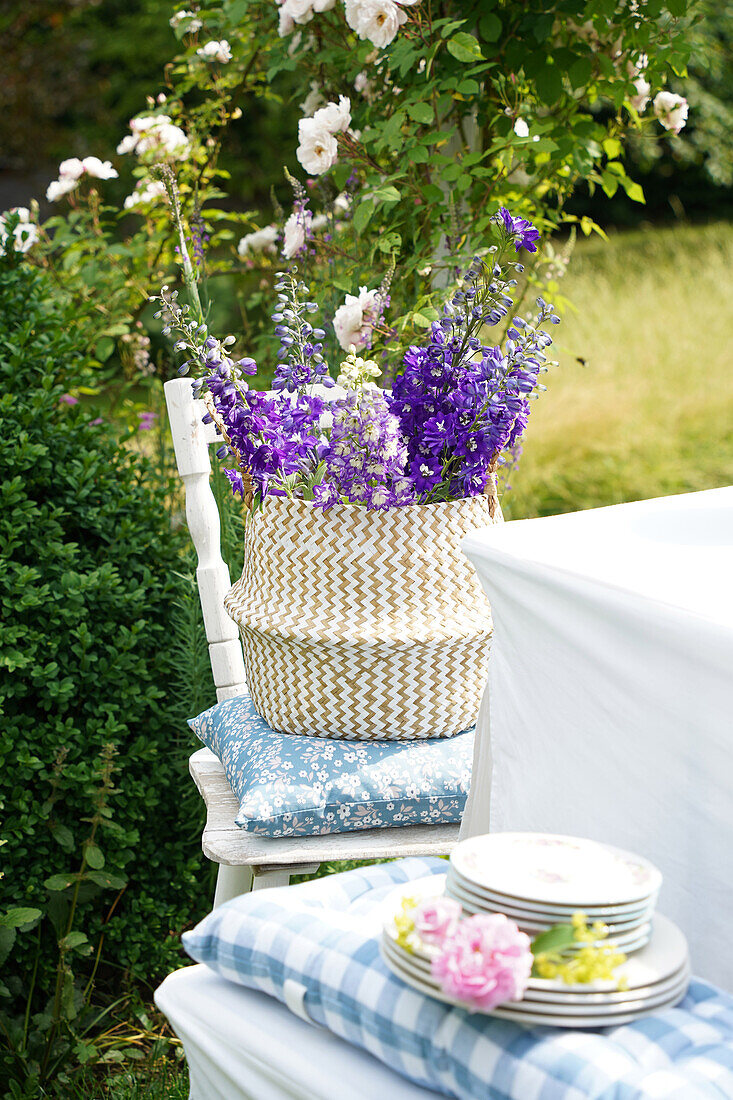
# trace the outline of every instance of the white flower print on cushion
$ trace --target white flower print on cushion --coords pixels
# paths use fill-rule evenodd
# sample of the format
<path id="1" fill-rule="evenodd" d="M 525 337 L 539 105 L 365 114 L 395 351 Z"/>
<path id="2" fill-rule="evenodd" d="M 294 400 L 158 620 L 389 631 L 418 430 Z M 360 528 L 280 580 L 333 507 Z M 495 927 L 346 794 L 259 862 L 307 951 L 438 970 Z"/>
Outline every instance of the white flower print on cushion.
<path id="1" fill-rule="evenodd" d="M 685 98 L 669 91 L 661 91 L 655 97 L 653 106 L 656 117 L 664 128 L 676 134 L 685 126 L 688 116 L 689 107 Z"/>
<path id="2" fill-rule="evenodd" d="M 373 326 L 377 319 L 379 304 L 378 290 L 369 290 L 365 287 L 361 287 L 358 295 L 347 294 L 344 303 L 335 312 L 333 324 L 336 335 L 341 347 L 346 351 L 352 345 L 358 350 L 370 345 Z"/>
<path id="3" fill-rule="evenodd" d="M 189 723 L 200 739 L 220 759 L 229 782 L 241 805 L 236 821 L 246 831 L 265 836 L 315 835 L 399 825 L 452 823 L 460 820 L 469 786 L 473 747 L 473 730 L 452 738 L 409 742 L 368 742 L 354 749 L 354 742 L 325 742 L 319 738 L 300 738 L 274 732 L 257 714 L 248 695 L 221 702 Z"/>

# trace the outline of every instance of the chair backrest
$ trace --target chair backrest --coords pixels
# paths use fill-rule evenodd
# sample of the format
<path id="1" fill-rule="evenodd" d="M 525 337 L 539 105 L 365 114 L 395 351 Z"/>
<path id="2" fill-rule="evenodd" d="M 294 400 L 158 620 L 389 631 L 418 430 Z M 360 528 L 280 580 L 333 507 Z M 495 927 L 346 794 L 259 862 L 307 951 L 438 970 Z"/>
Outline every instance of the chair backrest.
<path id="1" fill-rule="evenodd" d="M 168 380 L 164 389 L 178 472 L 184 482 L 187 522 L 198 560 L 196 575 L 213 677 L 219 701 L 241 694 L 246 690 L 244 660 L 238 629 L 223 607 L 223 599 L 231 584 L 229 570 L 221 555 L 221 530 L 219 513 L 210 484 L 211 465 L 208 446 L 217 440 L 216 426 L 203 424 L 202 418 L 206 411 L 203 401 L 194 399 L 189 378 Z"/>

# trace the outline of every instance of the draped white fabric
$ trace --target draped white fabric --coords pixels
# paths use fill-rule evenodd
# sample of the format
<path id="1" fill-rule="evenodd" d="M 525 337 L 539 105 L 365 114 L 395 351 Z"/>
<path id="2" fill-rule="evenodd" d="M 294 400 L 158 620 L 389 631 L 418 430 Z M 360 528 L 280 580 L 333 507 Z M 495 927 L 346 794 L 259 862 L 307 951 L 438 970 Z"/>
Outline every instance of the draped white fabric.
<path id="1" fill-rule="evenodd" d="M 658 864 L 665 877 L 659 908 L 681 925 L 690 942 L 694 973 L 733 990 L 733 939 L 729 931 L 733 906 L 733 487 L 536 520 L 516 521 L 466 538 L 463 547 L 476 568 L 493 607 L 494 631 L 487 689 L 477 728 L 472 786 L 461 835 L 500 830 L 535 830 L 586 836 L 640 852 Z"/>
<path id="2" fill-rule="evenodd" d="M 436 1100 L 438 1094 L 420 1088 L 396 1074 L 367 1053 L 298 1018 L 275 999 L 224 980 L 204 965 L 193 965 L 170 975 L 155 992 L 155 1001 L 183 1043 L 190 1074 L 190 1100 L 346 1100 Z"/>

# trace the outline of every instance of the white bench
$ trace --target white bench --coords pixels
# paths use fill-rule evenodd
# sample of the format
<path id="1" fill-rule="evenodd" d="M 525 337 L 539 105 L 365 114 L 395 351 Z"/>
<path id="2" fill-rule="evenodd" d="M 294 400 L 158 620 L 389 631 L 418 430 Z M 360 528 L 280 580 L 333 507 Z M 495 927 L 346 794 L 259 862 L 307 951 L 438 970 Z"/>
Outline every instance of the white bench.
<path id="1" fill-rule="evenodd" d="M 207 807 L 207 819 L 202 838 L 203 853 L 219 866 L 214 906 L 251 889 L 288 884 L 291 875 L 313 872 L 324 861 L 354 860 L 447 854 L 458 840 L 459 825 L 425 826 L 360 831 L 320 836 L 273 839 L 254 836 L 237 827 L 234 820 L 239 807 L 218 759 L 205 747 L 192 755 L 188 766 Z M 201 421 L 206 410 L 201 400 L 194 400 L 190 380 L 184 378 L 168 381 L 164 388 L 178 471 L 185 485 L 187 523 L 198 557 L 196 576 L 218 702 L 246 692 L 243 655 L 237 627 L 224 610 L 223 599 L 231 584 L 229 571 L 221 555 L 219 514 L 209 481 L 211 469 L 208 445 L 218 440 L 216 428 Z"/>

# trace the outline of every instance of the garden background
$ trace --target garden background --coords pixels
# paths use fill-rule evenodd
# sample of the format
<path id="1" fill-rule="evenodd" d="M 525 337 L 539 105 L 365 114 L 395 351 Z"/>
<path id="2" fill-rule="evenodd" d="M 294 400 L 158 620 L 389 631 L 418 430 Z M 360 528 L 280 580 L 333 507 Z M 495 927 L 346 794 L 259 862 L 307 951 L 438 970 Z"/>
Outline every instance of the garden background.
<path id="1" fill-rule="evenodd" d="M 172 469 L 160 384 L 176 372 L 173 356 L 137 287 L 113 277 L 117 265 L 146 267 L 149 251 L 129 258 L 125 219 L 95 251 L 75 232 L 72 217 L 48 229 L 60 249 L 52 263 L 7 265 L 0 276 L 0 535 L 4 553 L 0 647 L 2 878 L 0 882 L 1 1071 L 13 1096 L 186 1096 L 185 1077 L 168 1034 L 150 1006 L 152 989 L 167 971 L 183 963 L 179 934 L 207 911 L 214 890 L 211 869 L 199 851 L 203 808 L 185 767 L 193 744 L 185 721 L 214 700 L 181 502 Z M 697 4 L 688 70 L 669 83 L 690 101 L 690 122 L 680 134 L 632 132 L 626 146 L 626 172 L 643 187 L 643 205 L 631 187 L 580 185 L 564 206 L 580 232 L 567 223 L 552 239 L 557 256 L 571 259 L 557 291 L 564 319 L 554 347 L 558 363 L 532 416 L 523 454 L 502 502 L 508 518 L 535 516 L 729 484 L 733 479 L 733 390 L 728 362 L 733 261 L 733 105 L 731 101 L 733 11 L 706 0 Z M 176 79 L 174 58 L 180 46 L 168 21 L 175 8 L 166 0 L 9 0 L 0 17 L 5 56 L 0 95 L 0 210 L 38 202 L 41 222 L 58 212 L 43 196 L 65 157 L 111 156 L 135 115 Z M 220 324 L 234 327 L 259 309 L 267 283 L 246 263 L 232 283 L 239 236 L 252 229 L 250 211 L 293 202 L 282 164 L 302 179 L 293 141 L 301 111 L 294 70 L 286 65 L 240 105 L 231 103 L 220 155 L 227 186 L 209 227 L 219 249 L 210 274 Z M 224 549 L 234 575 L 241 565 L 239 512 L 220 473 L 214 479 L 224 519 Z M 104 202 L 120 207 L 135 180 L 115 157 L 120 175 L 105 182 Z M 43 914 L 2 921 L 13 906 Z M 208 180 L 212 198 L 221 180 Z"/>

